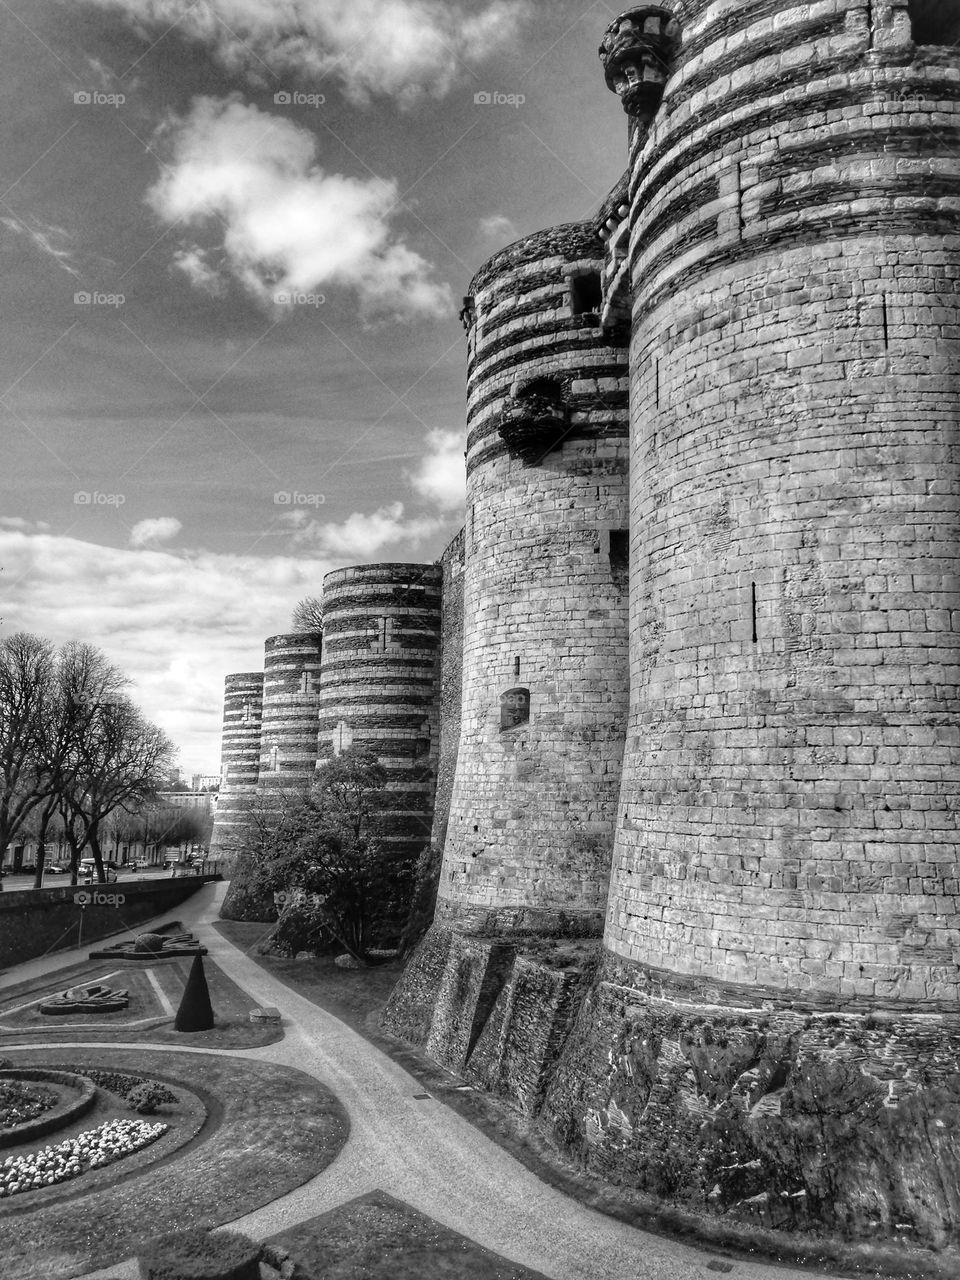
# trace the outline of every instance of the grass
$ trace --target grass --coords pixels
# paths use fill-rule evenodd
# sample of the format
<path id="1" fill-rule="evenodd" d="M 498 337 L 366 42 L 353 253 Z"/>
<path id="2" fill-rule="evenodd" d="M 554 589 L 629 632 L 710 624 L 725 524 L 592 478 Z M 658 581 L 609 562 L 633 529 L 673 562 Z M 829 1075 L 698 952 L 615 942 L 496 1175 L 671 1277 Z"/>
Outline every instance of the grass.
<path id="1" fill-rule="evenodd" d="M 197 1130 L 174 1150 L 162 1149 L 168 1135 L 138 1153 L 73 1182 L 9 1198 L 0 1205 L 0 1237 L 3 1241 L 4 1274 L 27 1280 L 80 1275 L 131 1256 L 144 1236 L 187 1227 L 227 1223 L 293 1190 L 325 1169 L 342 1149 L 350 1130 L 346 1114 L 333 1095 L 315 1080 L 299 1071 L 240 1058 L 131 1048 L 103 1050 L 91 1046 L 69 1052 L 59 1048 L 9 1051 L 15 1065 L 62 1065 L 69 1055 L 71 1065 L 155 1077 L 179 1093 L 192 1093 L 205 1108 L 206 1117 Z M 100 1118 L 95 1111 L 81 1121 L 79 1128 L 93 1128 Z M 171 1108 L 163 1107 L 156 1117 L 170 1123 Z M 17 1201 L 32 1201 L 14 1210 Z"/>
<path id="2" fill-rule="evenodd" d="M 193 958 L 178 958 L 152 961 L 149 966 L 124 967 L 123 960 L 83 961 L 57 973 L 4 988 L 0 1002 L 0 1057 L 10 1047 L 43 1039 L 98 1042 L 108 1038 L 115 1041 L 150 1042 L 231 1049 L 260 1047 L 283 1039 L 282 1027 L 250 1023 L 248 1014 L 254 1003 L 208 956 L 203 959 L 217 1025 L 208 1032 L 180 1033 L 173 1030 L 173 1016 L 164 1012 L 146 970 L 150 969 L 176 1012 Z M 99 982 L 109 973 L 108 985 L 127 989 L 130 997 L 128 1009 L 104 1014 L 52 1016 L 41 1014 L 36 1005 L 10 1014 L 4 1011 L 46 995 L 53 995 L 81 982 Z"/>
<path id="3" fill-rule="evenodd" d="M 284 1247 L 311 1280 L 463 1280 L 545 1280 L 542 1274 L 510 1262 L 382 1192 L 373 1192 L 270 1238 L 270 1242 Z"/>

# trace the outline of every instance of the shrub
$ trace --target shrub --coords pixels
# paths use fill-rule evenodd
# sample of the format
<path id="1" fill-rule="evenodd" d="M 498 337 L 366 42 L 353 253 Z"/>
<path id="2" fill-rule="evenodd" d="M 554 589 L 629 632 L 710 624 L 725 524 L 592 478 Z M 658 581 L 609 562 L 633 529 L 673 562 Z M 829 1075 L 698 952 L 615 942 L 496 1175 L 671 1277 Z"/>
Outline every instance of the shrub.
<path id="1" fill-rule="evenodd" d="M 96 1085 L 125 1100 L 137 1086 L 148 1085 L 156 1094 L 160 1103 L 178 1103 L 177 1095 L 155 1080 L 148 1080 L 140 1076 L 99 1070 L 87 1067 L 77 1068 L 72 1067 L 68 1070 L 78 1070 Z"/>
<path id="2" fill-rule="evenodd" d="M 212 1235 L 203 1227 L 156 1237 L 142 1245 L 138 1257 L 141 1280 L 260 1280 L 259 1260 L 261 1251 L 260 1245 L 243 1235 L 233 1232 L 222 1232 Z"/>
<path id="3" fill-rule="evenodd" d="M 151 933 L 144 933 L 137 936 L 134 945 L 134 951 L 141 953 L 157 953 L 162 952 L 166 938 L 162 935 Z"/>
<path id="4" fill-rule="evenodd" d="M 132 1110 L 140 1114 L 153 1114 L 166 1102 L 170 1100 L 171 1096 L 169 1091 L 151 1082 L 143 1082 L 134 1086 L 126 1096 L 126 1105 Z"/>

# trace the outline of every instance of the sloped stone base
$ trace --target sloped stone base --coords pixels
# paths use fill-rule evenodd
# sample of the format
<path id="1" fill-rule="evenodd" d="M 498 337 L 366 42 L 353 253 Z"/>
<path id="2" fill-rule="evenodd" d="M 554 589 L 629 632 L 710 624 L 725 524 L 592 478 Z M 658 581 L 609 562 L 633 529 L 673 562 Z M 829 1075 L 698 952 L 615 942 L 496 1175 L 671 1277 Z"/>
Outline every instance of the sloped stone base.
<path id="1" fill-rule="evenodd" d="M 881 1246 L 912 1245 L 954 1253 L 960 1243 L 960 1013 L 849 1006 L 832 1009 L 813 998 L 696 983 L 632 966 L 604 952 L 596 973 L 589 957 L 600 945 L 563 939 L 477 938 L 434 925 L 395 991 L 383 1023 L 477 1086 L 502 1097 L 534 1123 L 545 1139 L 595 1177 L 692 1212 L 725 1220 L 734 1228 L 798 1232 Z"/>
<path id="2" fill-rule="evenodd" d="M 671 994 L 660 983 L 651 995 L 649 976 L 607 955 L 599 980 L 588 994 L 552 1079 L 538 1120 L 545 1135 L 595 1175 L 693 1209 L 780 1230 L 825 1230 L 851 1240 L 899 1241 L 943 1248 L 960 1238 L 960 1016 L 851 1008 L 835 1010 L 747 1004 L 748 992 L 714 991 L 697 1001 L 689 985 Z"/>

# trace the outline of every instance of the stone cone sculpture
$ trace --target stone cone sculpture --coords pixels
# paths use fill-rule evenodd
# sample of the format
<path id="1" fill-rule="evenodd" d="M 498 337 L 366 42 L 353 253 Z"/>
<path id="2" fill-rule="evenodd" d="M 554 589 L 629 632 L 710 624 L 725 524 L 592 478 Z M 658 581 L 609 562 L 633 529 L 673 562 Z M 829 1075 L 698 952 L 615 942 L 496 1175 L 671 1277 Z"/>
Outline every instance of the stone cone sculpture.
<path id="1" fill-rule="evenodd" d="M 214 1017 L 201 956 L 199 951 L 195 956 L 174 1023 L 175 1030 L 179 1032 L 194 1032 L 214 1028 Z"/>

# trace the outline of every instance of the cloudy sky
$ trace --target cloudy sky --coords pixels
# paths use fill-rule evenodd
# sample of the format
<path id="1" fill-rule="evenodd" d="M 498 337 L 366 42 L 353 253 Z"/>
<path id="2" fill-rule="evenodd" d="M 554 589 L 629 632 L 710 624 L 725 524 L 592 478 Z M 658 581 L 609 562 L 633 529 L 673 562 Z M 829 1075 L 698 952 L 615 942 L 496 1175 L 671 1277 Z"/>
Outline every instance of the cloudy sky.
<path id="1" fill-rule="evenodd" d="M 492 252 L 521 234 L 592 213 L 625 165 L 626 131 L 620 105 L 604 88 L 596 47 L 617 6 L 552 0 L 489 0 L 458 5 L 430 0 L 4 0 L 0 5 L 0 266 L 0 636 L 22 629 L 96 643 L 127 670 L 140 704 L 178 742 L 184 772 L 217 772 L 223 675 L 261 667 L 263 638 L 288 628 L 291 609 L 332 567 L 378 560 L 433 560 L 462 524 L 465 340 L 456 313 L 472 273 Z"/>

